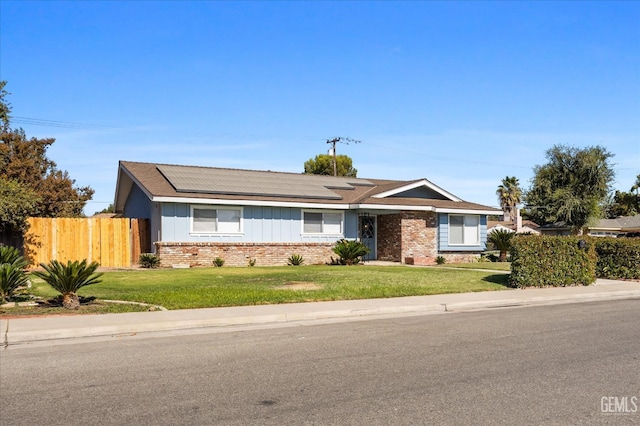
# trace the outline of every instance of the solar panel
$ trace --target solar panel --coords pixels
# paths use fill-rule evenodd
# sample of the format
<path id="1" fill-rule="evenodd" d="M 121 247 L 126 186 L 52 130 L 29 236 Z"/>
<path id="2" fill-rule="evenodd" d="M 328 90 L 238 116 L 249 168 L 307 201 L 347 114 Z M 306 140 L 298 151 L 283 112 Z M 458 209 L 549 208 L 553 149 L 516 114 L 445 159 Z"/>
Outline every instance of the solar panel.
<path id="1" fill-rule="evenodd" d="M 356 186 L 375 186 L 370 182 L 363 179 L 314 175 L 228 169 L 166 165 L 159 165 L 158 169 L 178 192 L 190 192 L 214 194 L 274 196 L 301 198 L 341 199 L 342 197 L 330 189 L 352 190 Z"/>

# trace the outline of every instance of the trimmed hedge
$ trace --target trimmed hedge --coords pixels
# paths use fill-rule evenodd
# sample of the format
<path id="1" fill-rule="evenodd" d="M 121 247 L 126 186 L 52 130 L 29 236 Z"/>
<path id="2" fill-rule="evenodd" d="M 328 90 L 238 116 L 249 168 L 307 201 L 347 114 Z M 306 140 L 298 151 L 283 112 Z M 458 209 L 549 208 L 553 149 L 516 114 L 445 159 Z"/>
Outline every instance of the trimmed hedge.
<path id="1" fill-rule="evenodd" d="M 516 288 L 532 287 L 587 285 L 594 283 L 596 279 L 596 266 L 597 258 L 594 241 L 588 237 L 567 237 L 519 235 L 511 240 L 511 267 L 510 284 Z"/>
<path id="2" fill-rule="evenodd" d="M 596 273 L 598 277 L 612 279 L 640 279 L 640 238 L 608 238 L 594 238 L 595 246 L 598 258 L 596 268 Z"/>

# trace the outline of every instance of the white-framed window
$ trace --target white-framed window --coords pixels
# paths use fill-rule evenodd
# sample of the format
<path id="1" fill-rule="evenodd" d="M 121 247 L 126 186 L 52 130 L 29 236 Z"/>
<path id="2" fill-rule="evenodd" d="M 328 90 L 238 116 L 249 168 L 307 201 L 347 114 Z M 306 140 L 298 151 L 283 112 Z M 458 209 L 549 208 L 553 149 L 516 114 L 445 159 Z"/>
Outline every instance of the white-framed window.
<path id="1" fill-rule="evenodd" d="M 480 216 L 476 215 L 449 215 L 449 245 L 480 245 Z"/>
<path id="2" fill-rule="evenodd" d="M 238 233 L 242 233 L 242 208 L 238 207 L 225 207 L 203 206 L 191 206 L 191 232 L 198 234 L 226 233 L 224 234 Z"/>
<path id="3" fill-rule="evenodd" d="M 343 231 L 344 213 L 337 211 L 310 211 L 303 211 L 303 221 L 302 230 L 303 234 L 321 234 L 342 235 Z"/>

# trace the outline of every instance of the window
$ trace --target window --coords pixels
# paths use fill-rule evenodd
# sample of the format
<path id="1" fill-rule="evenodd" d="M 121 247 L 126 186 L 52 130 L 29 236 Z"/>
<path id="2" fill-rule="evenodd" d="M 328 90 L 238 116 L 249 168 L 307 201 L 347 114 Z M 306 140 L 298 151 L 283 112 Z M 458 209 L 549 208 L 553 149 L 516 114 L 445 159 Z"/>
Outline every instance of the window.
<path id="1" fill-rule="evenodd" d="M 449 215 L 449 244 L 454 245 L 480 245 L 480 217 L 476 215 L 463 216 L 461 215 Z"/>
<path id="2" fill-rule="evenodd" d="M 325 212 L 303 211 L 303 233 L 308 234 L 342 234 L 343 213 L 337 212 Z"/>
<path id="3" fill-rule="evenodd" d="M 192 207 L 192 233 L 237 233 L 241 232 L 242 209 L 221 208 L 199 207 Z"/>

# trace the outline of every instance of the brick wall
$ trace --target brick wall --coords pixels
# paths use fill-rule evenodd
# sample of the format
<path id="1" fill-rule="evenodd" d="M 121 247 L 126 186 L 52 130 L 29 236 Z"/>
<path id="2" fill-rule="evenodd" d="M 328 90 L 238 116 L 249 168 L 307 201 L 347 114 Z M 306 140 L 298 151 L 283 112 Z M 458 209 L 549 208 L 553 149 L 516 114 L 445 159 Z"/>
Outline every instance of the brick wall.
<path id="1" fill-rule="evenodd" d="M 380 215 L 377 219 L 377 259 L 382 260 L 424 265 L 429 264 L 434 264 L 437 256 L 437 225 L 436 214 L 432 212 L 410 211 L 404 211 L 398 214 Z"/>
<path id="2" fill-rule="evenodd" d="M 451 253 L 443 252 L 439 254 L 446 259 L 446 263 L 473 263 L 478 261 L 481 256 L 480 252 L 456 253 Z"/>
<path id="3" fill-rule="evenodd" d="M 203 266 L 212 266 L 214 258 L 219 257 L 225 260 L 225 266 L 247 266 L 249 259 L 256 258 L 256 266 L 269 266 L 286 265 L 289 257 L 293 254 L 303 255 L 305 265 L 330 263 L 331 257 L 337 257 L 332 250 L 334 243 L 195 243 L 156 242 L 156 253 L 160 257 L 162 266 L 169 267 L 176 265 Z"/>
<path id="4" fill-rule="evenodd" d="M 389 215 L 379 215 L 377 218 L 377 260 L 400 262 L 401 260 L 401 252 L 402 244 L 400 232 L 401 216 L 398 214 L 391 214 Z"/>
<path id="5" fill-rule="evenodd" d="M 437 248 L 437 221 L 435 212 L 409 211 L 404 211 L 400 213 L 401 219 L 402 244 L 401 255 L 402 262 L 407 262 L 409 257 L 409 263 L 426 265 L 435 263 L 435 259 L 438 255 Z"/>

